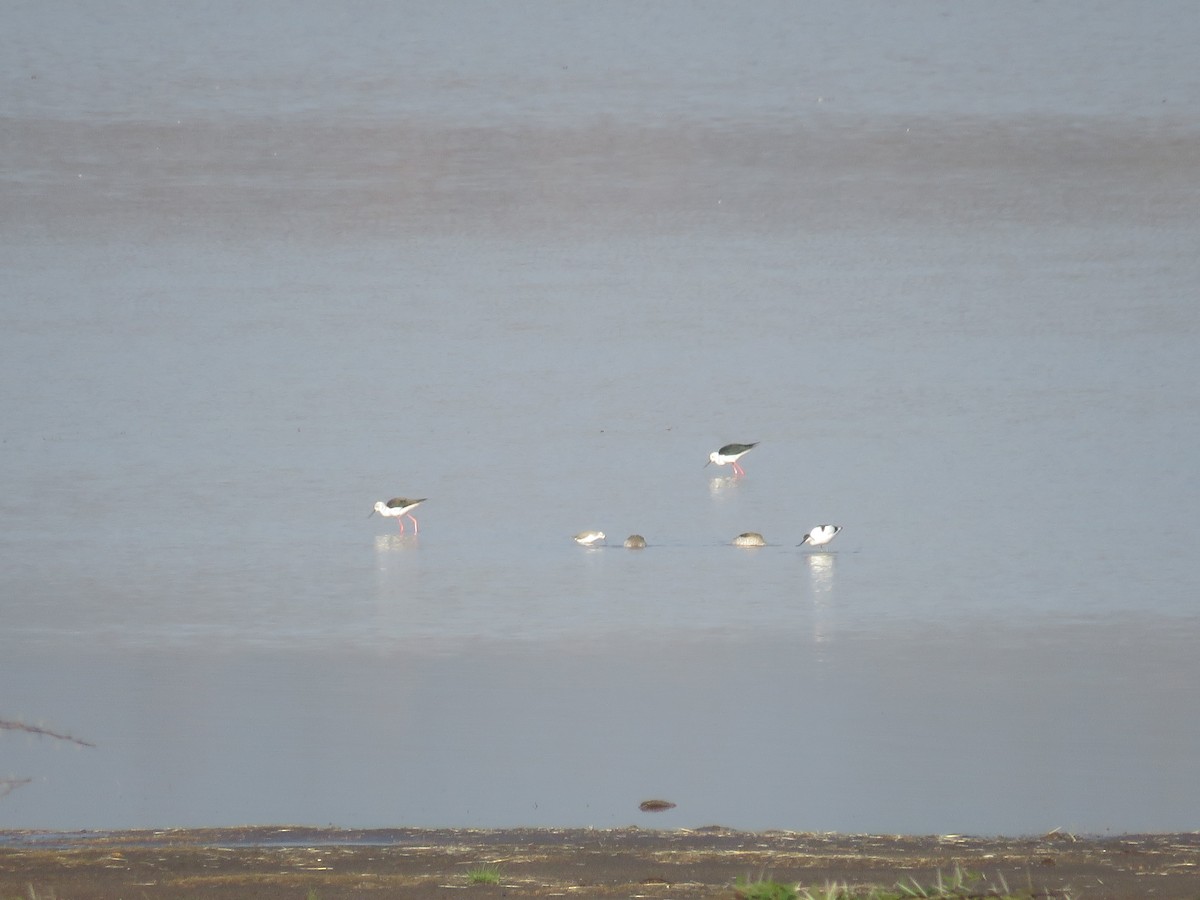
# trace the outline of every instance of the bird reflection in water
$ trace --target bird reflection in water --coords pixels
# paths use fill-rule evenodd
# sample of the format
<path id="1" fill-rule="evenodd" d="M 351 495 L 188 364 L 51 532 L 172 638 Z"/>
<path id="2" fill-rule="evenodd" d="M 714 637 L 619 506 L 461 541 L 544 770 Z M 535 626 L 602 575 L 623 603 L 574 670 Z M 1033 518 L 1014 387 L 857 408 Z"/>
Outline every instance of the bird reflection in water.
<path id="1" fill-rule="evenodd" d="M 834 597 L 833 593 L 836 555 L 828 552 L 816 552 L 805 555 L 804 559 L 808 567 L 813 603 L 813 638 L 815 643 L 824 643 L 832 640 L 833 634 Z"/>

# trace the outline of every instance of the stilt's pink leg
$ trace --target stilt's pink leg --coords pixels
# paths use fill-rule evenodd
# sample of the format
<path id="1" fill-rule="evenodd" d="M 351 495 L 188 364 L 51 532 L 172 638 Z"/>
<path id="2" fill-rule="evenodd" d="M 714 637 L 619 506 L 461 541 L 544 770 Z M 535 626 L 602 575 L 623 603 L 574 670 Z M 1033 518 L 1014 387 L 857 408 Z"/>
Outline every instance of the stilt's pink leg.
<path id="1" fill-rule="evenodd" d="M 399 531 L 402 535 L 404 533 L 403 516 L 397 518 L 398 525 Z"/>
<path id="2" fill-rule="evenodd" d="M 411 513 L 407 516 L 412 520 L 414 527 L 414 534 L 419 534 L 419 528 L 418 523 L 414 516 L 413 517 Z"/>

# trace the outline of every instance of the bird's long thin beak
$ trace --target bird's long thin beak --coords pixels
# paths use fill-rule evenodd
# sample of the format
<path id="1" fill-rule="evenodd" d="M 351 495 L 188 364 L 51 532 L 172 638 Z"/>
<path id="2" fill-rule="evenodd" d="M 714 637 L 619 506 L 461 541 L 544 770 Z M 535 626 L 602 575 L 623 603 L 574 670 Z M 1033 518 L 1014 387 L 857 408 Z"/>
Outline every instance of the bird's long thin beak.
<path id="1" fill-rule="evenodd" d="M 704 467 L 706 467 L 713 462 L 712 461 L 711 459 L 705 463 Z"/>
<path id="2" fill-rule="evenodd" d="M 374 515 L 375 514 L 375 510 L 373 508 L 369 514 L 368 513 L 368 518 Z"/>

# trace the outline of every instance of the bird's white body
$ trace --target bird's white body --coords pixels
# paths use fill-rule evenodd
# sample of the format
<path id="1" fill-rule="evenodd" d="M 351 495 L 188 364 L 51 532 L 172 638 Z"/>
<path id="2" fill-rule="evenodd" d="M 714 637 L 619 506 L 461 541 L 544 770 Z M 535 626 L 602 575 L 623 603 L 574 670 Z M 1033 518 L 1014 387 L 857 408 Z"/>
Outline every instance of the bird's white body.
<path id="1" fill-rule="evenodd" d="M 413 524 L 414 534 L 419 533 L 419 527 L 416 519 L 410 512 L 428 498 L 413 499 L 398 497 L 385 501 L 375 502 L 372 514 L 377 513 L 385 517 L 392 517 L 397 519 L 400 532 L 404 532 L 403 516 L 407 515 Z"/>
<path id="2" fill-rule="evenodd" d="M 841 526 L 826 524 L 812 529 L 809 533 L 805 535 L 799 546 L 803 545 L 806 543 L 812 546 L 822 546 L 828 544 L 836 535 L 841 530 Z"/>
<path id="3" fill-rule="evenodd" d="M 744 475 L 744 471 L 738 463 L 739 459 L 758 445 L 758 441 L 747 444 L 727 444 L 709 454 L 709 462 L 704 465 L 715 464 L 720 466 L 731 464 L 736 475 Z"/>
<path id="4" fill-rule="evenodd" d="M 593 530 L 588 530 L 575 535 L 573 539 L 578 543 L 585 546 L 591 546 L 604 540 L 606 536 L 603 531 Z"/>

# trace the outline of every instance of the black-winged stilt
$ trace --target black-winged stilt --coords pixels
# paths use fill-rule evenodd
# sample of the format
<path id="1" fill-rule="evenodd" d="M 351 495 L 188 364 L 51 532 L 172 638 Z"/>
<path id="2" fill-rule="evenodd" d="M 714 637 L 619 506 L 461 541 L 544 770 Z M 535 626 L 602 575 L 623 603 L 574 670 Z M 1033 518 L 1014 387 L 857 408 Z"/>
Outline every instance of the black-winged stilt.
<path id="1" fill-rule="evenodd" d="M 396 517 L 401 534 L 405 531 L 402 517 L 406 515 L 411 519 L 414 527 L 414 534 L 420 533 L 417 519 L 412 515 L 411 511 L 428 498 L 413 499 L 400 497 L 396 497 L 389 500 L 376 502 L 372 511 L 368 517 L 377 513 L 385 517 Z"/>
<path id="2" fill-rule="evenodd" d="M 705 466 L 714 463 L 720 466 L 731 463 L 735 475 L 740 476 L 745 474 L 737 460 L 757 446 L 759 442 L 753 442 L 748 444 L 731 443 L 723 446 L 709 455 L 709 462 Z"/>

